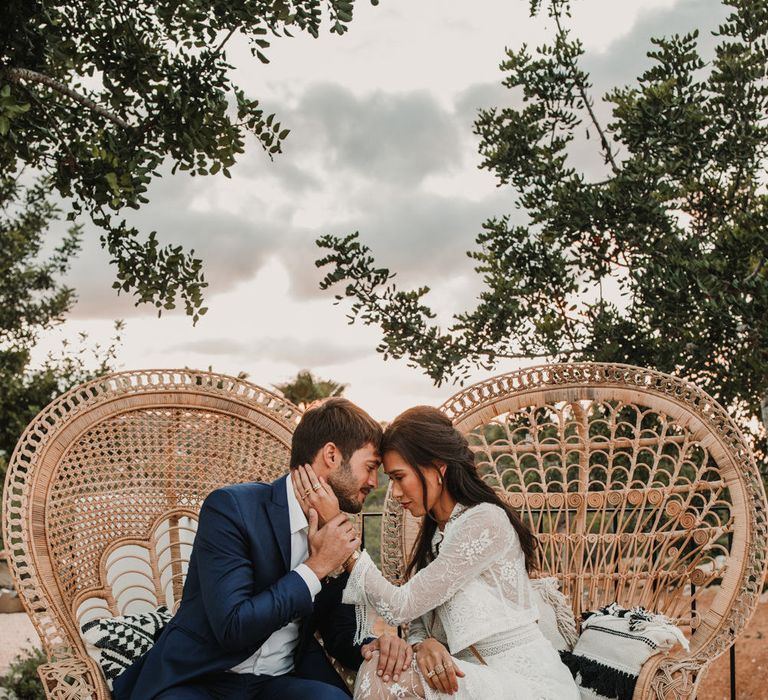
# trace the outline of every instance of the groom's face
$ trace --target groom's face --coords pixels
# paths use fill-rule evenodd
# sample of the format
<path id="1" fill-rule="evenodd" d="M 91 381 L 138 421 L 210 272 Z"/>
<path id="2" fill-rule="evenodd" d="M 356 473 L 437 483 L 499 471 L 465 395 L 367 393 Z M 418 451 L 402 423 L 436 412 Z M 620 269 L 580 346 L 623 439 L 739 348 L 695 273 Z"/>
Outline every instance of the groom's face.
<path id="1" fill-rule="evenodd" d="M 339 500 L 341 510 L 350 513 L 357 513 L 361 511 L 366 497 L 378 484 L 378 469 L 381 461 L 379 453 L 376 447 L 370 443 L 356 451 L 345 461 L 328 475 L 327 480 Z"/>

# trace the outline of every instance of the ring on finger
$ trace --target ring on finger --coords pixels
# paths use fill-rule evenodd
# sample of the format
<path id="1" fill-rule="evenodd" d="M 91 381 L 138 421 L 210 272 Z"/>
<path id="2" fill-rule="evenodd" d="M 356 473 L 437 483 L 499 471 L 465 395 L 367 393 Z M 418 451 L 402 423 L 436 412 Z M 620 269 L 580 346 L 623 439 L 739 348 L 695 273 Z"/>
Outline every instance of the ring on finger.
<path id="1" fill-rule="evenodd" d="M 304 496 L 305 498 L 309 496 L 311 492 L 311 490 L 310 489 L 306 489 L 304 492 Z"/>
<path id="2" fill-rule="evenodd" d="M 445 672 L 445 668 L 441 663 L 434 668 L 434 672 L 437 674 L 441 674 Z"/>
<path id="3" fill-rule="evenodd" d="M 436 670 L 431 670 L 427 672 L 426 676 L 429 680 L 430 679 L 436 675 Z"/>
<path id="4" fill-rule="evenodd" d="M 318 491 L 321 487 L 322 486 L 318 483 L 316 483 L 312 485 L 312 489 L 316 491 L 317 489 Z"/>

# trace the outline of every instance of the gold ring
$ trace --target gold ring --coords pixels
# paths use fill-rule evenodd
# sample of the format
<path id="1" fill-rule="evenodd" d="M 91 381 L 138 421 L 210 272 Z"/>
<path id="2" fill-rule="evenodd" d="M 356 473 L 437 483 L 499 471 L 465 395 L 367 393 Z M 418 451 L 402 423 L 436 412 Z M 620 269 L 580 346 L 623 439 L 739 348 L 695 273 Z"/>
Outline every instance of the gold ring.
<path id="1" fill-rule="evenodd" d="M 434 672 L 437 674 L 441 674 L 445 672 L 445 667 L 441 664 L 440 664 L 435 667 Z"/>
<path id="2" fill-rule="evenodd" d="M 308 489 L 306 489 L 304 493 L 303 499 L 309 496 L 310 494 L 310 490 Z"/>
<path id="3" fill-rule="evenodd" d="M 318 483 L 317 483 L 312 486 L 312 489 L 316 491 L 317 490 L 321 488 L 321 485 Z"/>
<path id="4" fill-rule="evenodd" d="M 437 674 L 435 670 L 429 670 L 427 674 L 427 678 L 430 679 Z"/>

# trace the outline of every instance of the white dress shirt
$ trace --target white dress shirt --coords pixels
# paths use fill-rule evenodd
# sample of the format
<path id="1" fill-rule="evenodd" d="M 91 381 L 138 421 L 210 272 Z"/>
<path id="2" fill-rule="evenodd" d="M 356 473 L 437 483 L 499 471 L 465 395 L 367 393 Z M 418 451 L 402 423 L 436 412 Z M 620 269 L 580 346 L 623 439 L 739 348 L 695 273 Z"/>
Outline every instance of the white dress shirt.
<path id="1" fill-rule="evenodd" d="M 254 654 L 230 670 L 231 672 L 275 676 L 287 674 L 294 669 L 293 655 L 299 640 L 299 622 L 297 618 L 274 632 Z M 290 561 L 291 569 L 300 575 L 307 585 L 313 601 L 321 589 L 321 583 L 316 575 L 304 562 L 308 557 L 308 522 L 295 496 L 290 476 L 286 479 L 287 497 L 291 535 L 291 554 Z"/>

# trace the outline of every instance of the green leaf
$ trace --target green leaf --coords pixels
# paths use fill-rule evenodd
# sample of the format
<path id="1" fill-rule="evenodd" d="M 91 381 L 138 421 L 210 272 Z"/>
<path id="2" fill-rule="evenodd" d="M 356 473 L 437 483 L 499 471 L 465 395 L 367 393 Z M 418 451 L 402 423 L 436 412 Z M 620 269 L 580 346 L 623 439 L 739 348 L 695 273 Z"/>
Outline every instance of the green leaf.
<path id="1" fill-rule="evenodd" d="M 117 179 L 117 174 L 114 172 L 109 172 L 104 175 L 104 178 L 109 186 L 113 193 L 118 194 L 120 190 Z"/>

